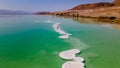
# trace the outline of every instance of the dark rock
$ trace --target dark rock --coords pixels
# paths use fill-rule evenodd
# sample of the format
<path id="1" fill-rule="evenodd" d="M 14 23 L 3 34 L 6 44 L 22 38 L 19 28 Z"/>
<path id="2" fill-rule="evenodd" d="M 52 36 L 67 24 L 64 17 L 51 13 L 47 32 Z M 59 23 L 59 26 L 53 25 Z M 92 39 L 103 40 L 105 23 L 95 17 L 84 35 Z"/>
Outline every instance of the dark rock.
<path id="1" fill-rule="evenodd" d="M 37 15 L 50 15 L 52 13 L 48 12 L 37 12 L 33 14 Z"/>

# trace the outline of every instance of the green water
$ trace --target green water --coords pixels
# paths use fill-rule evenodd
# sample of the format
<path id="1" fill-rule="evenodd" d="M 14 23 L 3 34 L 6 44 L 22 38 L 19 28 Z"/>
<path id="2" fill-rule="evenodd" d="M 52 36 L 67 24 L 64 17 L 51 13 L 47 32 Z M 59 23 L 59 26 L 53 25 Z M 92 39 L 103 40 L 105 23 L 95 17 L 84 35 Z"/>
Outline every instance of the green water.
<path id="1" fill-rule="evenodd" d="M 0 68 L 61 68 L 62 64 L 67 61 L 66 60 L 62 60 L 59 56 L 59 53 L 62 51 L 75 48 L 82 50 L 82 53 L 78 55 L 84 58 L 85 58 L 85 62 L 86 68 L 119 68 L 120 66 L 120 30 L 112 27 L 108 24 L 107 25 L 91 24 L 83 24 L 74 21 L 70 19 L 61 18 L 49 16 L 3 16 L 5 17 L 0 17 Z M 68 39 L 65 40 L 58 38 L 60 34 L 56 33 L 52 27 L 53 23 L 46 22 L 49 20 L 53 22 L 58 22 L 62 24 L 60 24 L 61 29 L 67 32 L 72 34 L 72 36 Z"/>

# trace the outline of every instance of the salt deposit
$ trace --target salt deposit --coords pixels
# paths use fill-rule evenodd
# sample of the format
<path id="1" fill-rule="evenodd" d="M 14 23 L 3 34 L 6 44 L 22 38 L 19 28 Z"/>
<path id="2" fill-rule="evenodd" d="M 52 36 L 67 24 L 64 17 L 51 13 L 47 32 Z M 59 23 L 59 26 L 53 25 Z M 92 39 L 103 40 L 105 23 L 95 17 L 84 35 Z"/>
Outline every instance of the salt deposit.
<path id="1" fill-rule="evenodd" d="M 70 50 L 64 51 L 59 54 L 60 57 L 64 59 L 74 59 L 75 58 L 77 53 L 80 53 L 80 51 L 76 49 L 72 49 Z"/>
<path id="2" fill-rule="evenodd" d="M 60 36 L 59 37 L 59 38 L 66 39 L 68 39 L 69 38 L 71 34 L 68 33 L 62 30 L 59 25 L 60 25 L 60 23 L 57 23 L 53 24 L 53 26 L 54 30 L 60 34 L 62 35 Z"/>
<path id="3" fill-rule="evenodd" d="M 79 53 L 80 53 L 80 51 L 76 49 L 72 49 L 70 50 L 64 51 L 59 54 L 60 57 L 64 59 L 71 60 L 73 61 L 69 61 L 63 64 L 62 67 L 63 68 L 84 68 L 84 66 L 85 66 L 83 62 L 85 60 L 81 57 L 76 57 L 76 54 Z"/>

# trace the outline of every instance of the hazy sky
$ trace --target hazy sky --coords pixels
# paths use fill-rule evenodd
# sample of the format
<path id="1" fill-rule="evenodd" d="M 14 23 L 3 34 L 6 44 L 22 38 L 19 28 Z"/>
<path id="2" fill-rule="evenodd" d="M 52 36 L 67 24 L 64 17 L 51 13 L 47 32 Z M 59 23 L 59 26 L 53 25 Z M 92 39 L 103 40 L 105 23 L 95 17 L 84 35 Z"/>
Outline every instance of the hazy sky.
<path id="1" fill-rule="evenodd" d="M 18 10 L 33 11 L 55 11 L 68 9 L 80 4 L 81 4 L 85 3 L 83 4 L 87 3 L 102 2 L 111 2 L 114 0 L 0 0 L 0 9 L 5 9 L 14 10 Z"/>

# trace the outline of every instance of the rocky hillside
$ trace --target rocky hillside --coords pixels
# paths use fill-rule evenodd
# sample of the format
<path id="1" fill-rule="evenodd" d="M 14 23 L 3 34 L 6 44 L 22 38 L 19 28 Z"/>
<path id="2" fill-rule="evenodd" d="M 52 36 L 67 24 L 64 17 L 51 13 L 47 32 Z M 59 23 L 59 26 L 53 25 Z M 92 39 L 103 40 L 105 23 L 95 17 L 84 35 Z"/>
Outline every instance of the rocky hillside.
<path id="1" fill-rule="evenodd" d="M 60 11 L 52 13 L 55 15 L 62 16 L 72 17 L 75 17 L 80 18 L 78 17 L 83 18 L 87 18 L 96 19 L 98 21 L 107 22 L 116 23 L 120 23 L 120 0 L 115 0 L 115 1 L 111 3 L 107 2 L 103 2 L 90 4 L 83 4 L 75 7 L 71 9 L 64 11 Z"/>
<path id="2" fill-rule="evenodd" d="M 115 5 L 113 3 L 105 2 L 101 2 L 99 3 L 87 4 L 83 4 L 75 7 L 70 10 L 86 10 L 91 9 L 104 8 L 102 7 L 106 8 L 104 7 L 110 7 Z"/>
<path id="3" fill-rule="evenodd" d="M 104 8 L 116 6 L 120 6 L 120 0 L 114 0 L 114 1 L 110 3 L 108 2 L 102 2 L 98 3 L 86 4 L 79 5 L 71 9 L 72 10 L 81 10 L 94 9 Z"/>
<path id="4" fill-rule="evenodd" d="M 115 5 L 116 6 L 120 6 L 120 0 L 116 0 L 113 2 Z"/>

